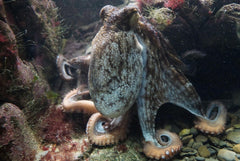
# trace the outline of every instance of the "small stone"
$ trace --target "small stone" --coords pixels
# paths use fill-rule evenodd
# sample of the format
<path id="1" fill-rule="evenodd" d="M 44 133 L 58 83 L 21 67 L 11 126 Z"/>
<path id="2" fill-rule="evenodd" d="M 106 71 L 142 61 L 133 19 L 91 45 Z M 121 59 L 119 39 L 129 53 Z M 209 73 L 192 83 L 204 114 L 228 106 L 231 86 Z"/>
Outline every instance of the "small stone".
<path id="1" fill-rule="evenodd" d="M 214 146 L 218 146 L 220 141 L 220 139 L 216 137 L 208 136 L 209 139 L 212 144 L 214 144 Z"/>
<path id="2" fill-rule="evenodd" d="M 226 147 L 227 146 L 227 142 L 221 140 L 220 139 L 219 144 L 221 147 Z"/>
<path id="3" fill-rule="evenodd" d="M 202 135 L 199 135 L 195 138 L 196 142 L 202 142 L 203 144 L 207 142 L 208 140 L 208 138 L 207 137 Z"/>
<path id="4" fill-rule="evenodd" d="M 240 124 L 236 124 L 232 126 L 235 127 L 233 128 L 240 129 Z"/>
<path id="5" fill-rule="evenodd" d="M 211 156 L 216 154 L 218 152 L 216 150 L 212 148 L 208 148 L 209 151 Z"/>
<path id="6" fill-rule="evenodd" d="M 236 153 L 232 151 L 225 149 L 220 149 L 218 152 L 217 156 L 218 158 L 219 159 L 223 161 L 235 161 L 235 159 Z"/>
<path id="7" fill-rule="evenodd" d="M 194 143 L 194 139 L 192 139 L 194 138 L 190 139 L 187 145 L 187 147 L 190 147 L 191 148 Z"/>
<path id="8" fill-rule="evenodd" d="M 183 144 L 185 144 L 189 143 L 189 142 L 193 137 L 193 135 L 188 135 L 186 136 L 185 136 L 181 139 Z"/>
<path id="9" fill-rule="evenodd" d="M 239 160 L 240 158 L 240 154 L 236 154 L 236 156 Z"/>
<path id="10" fill-rule="evenodd" d="M 204 161 L 219 161 L 219 160 L 212 158 L 206 158 L 206 160 Z"/>
<path id="11" fill-rule="evenodd" d="M 239 144 L 240 142 L 240 130 L 236 130 L 229 132 L 227 135 L 227 140 L 228 140 L 234 143 Z"/>
<path id="12" fill-rule="evenodd" d="M 194 149 L 188 147 L 184 147 L 184 149 L 183 147 L 181 151 L 184 152 L 188 152 L 186 153 L 194 151 Z"/>
<path id="13" fill-rule="evenodd" d="M 182 137 L 188 135 L 190 135 L 190 129 L 184 129 L 180 131 L 179 136 Z"/>
<path id="14" fill-rule="evenodd" d="M 190 131 L 190 133 L 194 135 L 194 136 L 198 134 L 198 130 L 195 128 L 191 128 Z"/>
<path id="15" fill-rule="evenodd" d="M 192 148 L 197 149 L 204 144 L 200 142 L 194 142 L 192 146 Z"/>
<path id="16" fill-rule="evenodd" d="M 198 152 L 201 157 L 205 157 L 206 158 L 210 157 L 210 153 L 206 146 L 203 145 L 198 148 Z"/>
<path id="17" fill-rule="evenodd" d="M 240 144 L 237 144 L 233 146 L 233 150 L 237 153 L 240 153 Z"/>
<path id="18" fill-rule="evenodd" d="M 197 161 L 205 161 L 205 158 L 203 157 L 199 157 L 199 156 L 195 158 Z"/>
<path id="19" fill-rule="evenodd" d="M 187 156 L 193 156 L 197 154 L 197 151 L 194 149 L 188 147 L 184 147 L 182 150 L 182 153 L 181 151 L 180 156 L 184 157 Z"/>

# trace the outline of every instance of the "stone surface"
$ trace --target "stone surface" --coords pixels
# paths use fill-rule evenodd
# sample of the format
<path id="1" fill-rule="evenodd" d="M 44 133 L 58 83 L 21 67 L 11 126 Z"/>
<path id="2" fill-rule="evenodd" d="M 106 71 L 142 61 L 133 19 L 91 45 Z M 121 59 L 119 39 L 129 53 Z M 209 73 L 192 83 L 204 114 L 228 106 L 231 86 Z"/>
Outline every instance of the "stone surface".
<path id="1" fill-rule="evenodd" d="M 236 130 L 229 132 L 227 135 L 227 140 L 228 140 L 234 143 L 239 144 L 240 142 L 240 130 Z"/>
<path id="2" fill-rule="evenodd" d="M 196 157 L 195 159 L 198 161 L 205 161 L 205 158 L 203 157 Z"/>
<path id="3" fill-rule="evenodd" d="M 185 129 L 181 130 L 181 132 L 179 134 L 180 137 L 182 137 L 190 134 L 191 130 L 190 132 L 190 129 Z"/>
<path id="4" fill-rule="evenodd" d="M 208 138 L 207 137 L 202 135 L 199 135 L 194 139 L 198 142 L 206 143 L 208 140 Z"/>
<path id="5" fill-rule="evenodd" d="M 240 124 L 236 124 L 232 126 L 235 127 L 233 128 L 240 129 Z"/>
<path id="6" fill-rule="evenodd" d="M 220 159 L 222 161 L 235 161 L 236 155 L 236 153 L 232 151 L 225 149 L 220 149 L 218 152 L 217 156 L 219 160 Z"/>
<path id="7" fill-rule="evenodd" d="M 237 144 L 233 146 L 233 150 L 237 153 L 240 153 L 240 144 Z"/>
<path id="8" fill-rule="evenodd" d="M 189 142 L 193 137 L 193 135 L 188 135 L 186 136 L 185 136 L 181 139 L 183 144 L 185 144 L 189 143 Z"/>
<path id="9" fill-rule="evenodd" d="M 192 146 L 192 148 L 197 149 L 204 144 L 200 142 L 194 142 Z"/>
<path id="10" fill-rule="evenodd" d="M 220 142 L 220 139 L 216 137 L 209 136 L 210 142 L 216 146 L 218 146 Z"/>
<path id="11" fill-rule="evenodd" d="M 198 152 L 201 157 L 205 157 L 206 158 L 210 157 L 210 152 L 207 147 L 203 145 L 204 146 L 200 146 L 198 149 Z"/>

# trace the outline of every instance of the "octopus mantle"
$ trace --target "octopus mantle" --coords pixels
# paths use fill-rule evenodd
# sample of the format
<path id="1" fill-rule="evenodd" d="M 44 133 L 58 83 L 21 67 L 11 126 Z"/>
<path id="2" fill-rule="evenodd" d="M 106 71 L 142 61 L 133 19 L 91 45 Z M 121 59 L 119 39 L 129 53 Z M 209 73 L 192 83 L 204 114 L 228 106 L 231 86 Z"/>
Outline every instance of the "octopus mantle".
<path id="1" fill-rule="evenodd" d="M 173 104 L 190 112 L 198 118 L 195 127 L 205 133 L 218 134 L 224 130 L 224 126 L 226 119 L 226 111 L 223 105 L 219 102 L 212 102 L 207 109 L 203 109 L 200 98 L 192 85 L 180 70 L 177 69 L 177 64 L 182 63 L 174 55 L 174 51 L 166 42 L 161 34 L 150 24 L 141 15 L 136 7 L 132 6 L 127 6 L 121 9 L 109 5 L 102 8 L 100 16 L 104 24 L 93 40 L 91 59 L 89 66 L 88 81 L 89 91 L 92 101 L 86 100 L 76 100 L 77 96 L 88 93 L 74 90 L 67 94 L 63 101 L 63 105 L 66 111 L 82 111 L 86 113 L 94 113 L 89 120 L 87 127 L 87 133 L 91 143 L 99 145 L 106 145 L 116 143 L 126 138 L 127 124 L 131 111 L 130 109 L 135 102 L 137 105 L 138 116 L 144 138 L 145 139 L 143 151 L 147 157 L 163 160 L 171 158 L 180 150 L 182 143 L 177 135 L 168 131 L 155 129 L 155 122 L 157 111 L 161 108 L 163 104 L 169 103 Z M 205 115 L 201 111 L 206 111 Z"/>

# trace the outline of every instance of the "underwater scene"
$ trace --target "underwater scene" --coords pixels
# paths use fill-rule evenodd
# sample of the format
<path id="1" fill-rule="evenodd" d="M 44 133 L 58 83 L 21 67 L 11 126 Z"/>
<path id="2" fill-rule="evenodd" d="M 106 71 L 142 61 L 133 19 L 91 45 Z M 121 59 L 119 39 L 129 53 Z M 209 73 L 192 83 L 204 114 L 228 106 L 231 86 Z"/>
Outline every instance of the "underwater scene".
<path id="1" fill-rule="evenodd" d="M 0 0 L 0 161 L 158 161 L 240 161 L 240 0 L 235 0 Z"/>

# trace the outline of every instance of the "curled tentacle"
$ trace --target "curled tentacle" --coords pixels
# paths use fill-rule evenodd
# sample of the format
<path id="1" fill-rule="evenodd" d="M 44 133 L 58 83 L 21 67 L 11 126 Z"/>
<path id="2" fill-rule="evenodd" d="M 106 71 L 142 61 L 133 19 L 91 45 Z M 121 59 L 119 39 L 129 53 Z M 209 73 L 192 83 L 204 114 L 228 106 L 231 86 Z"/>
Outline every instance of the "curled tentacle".
<path id="1" fill-rule="evenodd" d="M 118 142 L 123 140 L 127 137 L 128 115 L 130 114 L 125 114 L 124 116 L 116 117 L 118 118 L 110 119 L 105 117 L 99 113 L 94 113 L 90 118 L 87 124 L 87 127 L 86 132 L 88 136 L 89 141 L 93 144 L 99 145 L 102 146 L 119 143 Z"/>
<path id="2" fill-rule="evenodd" d="M 147 141 L 145 142 L 143 151 L 145 154 L 148 157 L 160 160 L 166 160 L 171 158 L 177 153 L 180 151 L 182 144 L 181 140 L 180 139 L 177 134 L 170 132 L 166 130 L 158 130 L 156 133 L 156 138 L 158 142 L 159 143 L 154 143 L 150 141 Z M 159 145 L 156 145 L 157 144 Z"/>
<path id="3" fill-rule="evenodd" d="M 58 55 L 57 58 L 56 63 L 60 73 L 61 78 L 65 80 L 70 80 L 74 79 L 73 68 L 69 63 L 66 58 L 62 55 Z"/>
<path id="4" fill-rule="evenodd" d="M 63 100 L 62 105 L 63 103 L 63 107 L 66 112 L 81 112 L 91 114 L 98 112 L 93 102 L 89 100 L 78 100 L 78 97 L 89 94 L 89 91 L 79 92 L 79 90 L 77 89 L 75 89 L 66 94 L 66 95 Z"/>
<path id="5" fill-rule="evenodd" d="M 198 121 L 195 122 L 195 128 L 196 128 L 205 133 L 215 134 L 219 134 L 222 133 L 225 128 L 226 119 L 227 113 L 227 111 L 225 107 L 221 102 L 215 101 L 209 105 L 207 110 L 206 117 L 198 117 Z"/>
<path id="6" fill-rule="evenodd" d="M 70 60 L 69 61 L 72 66 L 77 69 L 81 69 L 81 71 L 88 71 L 90 62 L 92 56 L 91 54 L 89 55 L 85 55 L 79 56 L 75 58 L 73 58 Z"/>

